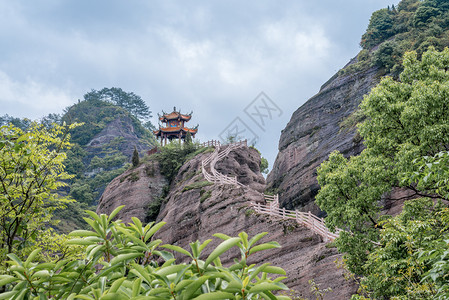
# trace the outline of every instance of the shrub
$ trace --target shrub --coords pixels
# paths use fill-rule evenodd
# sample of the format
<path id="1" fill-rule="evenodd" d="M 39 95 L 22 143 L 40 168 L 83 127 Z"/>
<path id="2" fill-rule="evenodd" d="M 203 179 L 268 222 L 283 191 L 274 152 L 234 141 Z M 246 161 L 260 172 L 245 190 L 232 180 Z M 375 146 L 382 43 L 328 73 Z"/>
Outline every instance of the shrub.
<path id="1" fill-rule="evenodd" d="M 135 217 L 128 227 L 120 221 L 110 222 L 123 206 L 114 210 L 109 216 L 88 211 L 90 218 L 86 218 L 91 230 L 76 230 L 69 235 L 74 238 L 66 243 L 84 247 L 85 259 L 69 259 L 48 263 L 41 263 L 35 260 L 40 250 L 33 251 L 25 262 L 13 254 L 8 254 L 10 275 L 0 275 L 0 286 L 6 286 L 7 290 L 1 298 L 40 299 L 51 298 L 68 299 L 199 299 L 291 299 L 285 296 L 274 296 L 272 291 L 289 289 L 281 282 L 285 277 L 280 277 L 272 280 L 268 274 L 285 275 L 285 271 L 280 267 L 271 266 L 267 263 L 260 265 L 247 265 L 247 258 L 256 252 L 281 247 L 275 241 L 256 245 L 267 233 L 261 233 L 248 240 L 248 234 L 242 232 L 235 238 L 220 233 L 213 236 L 223 240 L 207 257 L 202 253 L 212 240 L 191 242 L 189 251 L 178 246 L 167 244 L 163 245 L 161 240 L 152 237 L 165 223 L 150 223 L 145 226 Z M 220 256 L 235 247 L 240 248 L 241 258 L 228 268 L 221 265 Z M 190 258 L 190 264 L 177 264 L 172 254 L 166 250 L 177 252 Z"/>
<path id="2" fill-rule="evenodd" d="M 183 192 L 188 191 L 194 189 L 198 189 L 207 186 L 213 185 L 214 183 L 205 180 L 203 181 L 196 182 L 190 185 L 184 187 L 182 191 Z"/>

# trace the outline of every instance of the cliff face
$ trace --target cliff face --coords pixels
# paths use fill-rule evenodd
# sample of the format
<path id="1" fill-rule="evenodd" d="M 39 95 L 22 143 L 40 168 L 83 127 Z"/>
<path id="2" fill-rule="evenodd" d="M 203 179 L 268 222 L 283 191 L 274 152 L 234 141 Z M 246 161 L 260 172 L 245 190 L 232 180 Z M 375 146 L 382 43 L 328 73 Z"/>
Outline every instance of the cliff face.
<path id="1" fill-rule="evenodd" d="M 337 150 L 347 156 L 359 154 L 364 149 L 360 138 L 356 133 L 355 124 L 342 126 L 342 121 L 347 120 L 356 109 L 363 98 L 380 80 L 379 69 L 375 68 L 347 75 L 335 76 L 322 86 L 318 94 L 311 98 L 303 105 L 295 111 L 286 127 L 282 132 L 279 143 L 279 151 L 272 170 L 267 178 L 268 187 L 277 190 L 280 196 L 280 205 L 290 209 L 296 208 L 305 211 L 309 210 L 316 214 L 320 213 L 319 209 L 314 203 L 314 198 L 319 188 L 316 178 L 316 169 L 328 156 L 332 151 Z"/>
<path id="2" fill-rule="evenodd" d="M 334 290 L 327 294 L 325 299 L 349 299 L 356 289 L 354 284 L 344 279 L 342 270 L 337 268 L 334 261 L 341 257 L 335 248 L 328 248 L 319 236 L 291 221 L 283 221 L 256 214 L 249 206 L 251 201 L 262 202 L 263 198 L 260 192 L 264 190 L 264 179 L 260 172 L 260 154 L 254 149 L 243 147 L 232 152 L 216 164 L 216 170 L 230 176 L 237 176 L 237 180 L 246 186 L 221 185 L 209 183 L 204 178 L 201 171 L 201 163 L 210 153 L 201 153 L 183 165 L 171 183 L 168 194 L 163 201 L 157 220 L 168 223 L 155 235 L 165 243 L 170 243 L 189 249 L 189 243 L 198 240 L 214 239 L 204 250 L 204 258 L 222 241 L 212 236 L 216 233 L 223 233 L 234 237 L 244 230 L 251 237 L 261 232 L 269 232 L 260 242 L 278 241 L 282 248 L 255 253 L 249 259 L 249 263 L 263 263 L 267 262 L 285 269 L 289 278 L 284 281 L 288 287 L 296 290 L 304 297 L 313 298 L 308 281 L 312 279 L 323 289 L 330 287 Z M 128 171 L 113 180 L 105 190 L 97 210 L 98 213 L 110 213 L 115 207 L 125 204 L 125 208 L 119 213 L 118 218 L 128 222 L 133 215 L 145 222 L 148 210 L 158 199 L 166 182 L 159 172 L 159 165 L 151 158 L 137 168 Z M 221 258 L 224 265 L 232 265 L 233 259 L 241 255 L 236 250 Z M 175 256 L 180 262 L 189 259 L 175 252 Z"/>
<path id="3" fill-rule="evenodd" d="M 136 217 L 145 222 L 151 211 L 152 207 L 156 206 L 157 212 L 163 191 L 163 187 L 167 185 L 167 180 L 160 173 L 159 165 L 157 161 L 151 160 L 148 162 L 144 163 L 137 167 L 129 170 L 112 180 L 106 188 L 101 197 L 97 209 L 97 213 L 101 213 L 110 214 L 117 206 L 124 205 L 126 206 L 118 213 L 117 218 L 127 222 L 131 221 L 131 217 Z"/>
<path id="4" fill-rule="evenodd" d="M 263 201 L 261 194 L 254 189 L 262 190 L 263 178 L 259 171 L 260 157 L 256 150 L 244 147 L 234 151 L 225 159 L 218 162 L 216 167 L 221 173 L 234 176 L 246 186 L 220 185 L 207 183 L 201 173 L 201 161 L 211 154 L 202 154 L 187 162 L 180 170 L 170 189 L 170 192 L 156 220 L 168 222 L 157 234 L 157 238 L 162 239 L 164 243 L 171 243 L 189 249 L 189 243 L 198 240 L 203 241 L 210 238 L 214 239 L 205 250 L 204 258 L 222 241 L 213 237 L 213 233 L 222 233 L 232 236 L 236 236 L 242 231 L 247 232 L 250 237 L 261 232 L 269 232 L 261 242 L 274 241 L 279 242 L 283 248 L 256 253 L 250 257 L 249 263 L 262 263 L 269 262 L 286 270 L 288 278 L 285 282 L 287 286 L 300 292 L 304 297 L 313 298 L 308 281 L 313 278 L 323 288 L 331 287 L 334 291 L 328 294 L 325 299 L 349 299 L 351 294 L 355 292 L 355 285 L 345 280 L 341 269 L 337 269 L 334 261 L 340 257 L 335 248 L 327 248 L 319 236 L 293 222 L 273 220 L 265 216 L 256 215 L 249 205 L 250 201 Z M 222 258 L 223 265 L 231 265 L 234 258 L 240 255 L 237 250 Z M 178 260 L 186 261 L 187 257 L 175 254 Z"/>
<path id="5" fill-rule="evenodd" d="M 90 156 L 97 154 L 101 155 L 104 151 L 106 146 L 113 146 L 113 148 L 131 159 L 131 157 L 135 146 L 139 152 L 149 149 L 150 145 L 146 143 L 136 135 L 136 134 L 131 117 L 122 115 L 123 116 L 118 116 L 112 121 L 107 124 L 104 129 L 93 137 L 86 146 L 86 150 Z"/>

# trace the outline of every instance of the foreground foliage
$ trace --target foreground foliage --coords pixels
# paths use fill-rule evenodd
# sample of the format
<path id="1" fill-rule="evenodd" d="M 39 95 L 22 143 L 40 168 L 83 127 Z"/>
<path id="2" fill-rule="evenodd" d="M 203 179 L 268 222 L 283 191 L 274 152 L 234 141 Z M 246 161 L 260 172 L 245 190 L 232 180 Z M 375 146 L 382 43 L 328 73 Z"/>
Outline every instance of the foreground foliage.
<path id="1" fill-rule="evenodd" d="M 90 218 L 86 218 L 91 230 L 76 230 L 69 235 L 73 237 L 68 243 L 85 247 L 84 259 L 66 259 L 49 263 L 36 262 L 35 258 L 40 250 L 36 248 L 24 262 L 14 254 L 8 254 L 10 275 L 0 275 L 0 286 L 7 286 L 7 291 L 0 295 L 0 299 L 43 299 L 47 298 L 64 299 L 196 299 L 290 299 L 284 296 L 274 296 L 272 291 L 288 289 L 281 281 L 284 277 L 279 277 L 273 280 L 269 278 L 268 273 L 285 275 L 285 271 L 278 267 L 271 266 L 267 263 L 257 266 L 252 264 L 248 266 L 248 260 L 251 255 L 259 251 L 280 247 L 276 242 L 257 244 L 266 233 L 259 234 L 250 239 L 244 231 L 237 237 L 232 237 L 222 234 L 215 234 L 222 242 L 207 255 L 202 254 L 211 240 L 191 242 L 189 251 L 174 245 L 163 245 L 161 240 L 152 237 L 165 223 L 150 223 L 145 226 L 136 218 L 128 225 L 112 220 L 123 206 L 116 208 L 109 216 L 88 211 Z M 223 267 L 219 257 L 235 246 L 240 250 L 241 258 L 228 268 Z M 186 256 L 192 262 L 177 264 L 172 253 L 166 250 L 173 251 Z"/>
<path id="2" fill-rule="evenodd" d="M 65 171 L 63 163 L 66 156 L 64 150 L 70 147 L 68 131 L 79 125 L 61 126 L 55 124 L 50 129 L 33 122 L 25 132 L 12 125 L 0 127 L 0 261 L 4 263 L 7 253 L 13 253 L 20 257 L 26 256 L 38 242 L 42 244 L 43 239 L 52 236 L 56 239 L 56 235 L 49 234 L 47 227 L 51 223 L 54 210 L 58 208 L 63 208 L 70 200 L 60 195 L 57 191 L 66 185 L 65 181 L 72 177 Z"/>
<path id="3" fill-rule="evenodd" d="M 400 82 L 387 77 L 364 99 L 360 107 L 366 119 L 359 127 L 359 133 L 363 137 L 366 148 L 359 156 L 346 159 L 341 153 L 335 152 L 318 168 L 318 181 L 322 188 L 316 198 L 320 207 L 328 213 L 326 224 L 331 228 L 337 227 L 347 229 L 336 241 L 339 251 L 346 252 L 347 265 L 350 271 L 365 276 L 365 284 L 376 298 L 405 297 L 404 299 L 421 299 L 438 295 L 442 299 L 449 297 L 447 289 L 449 279 L 442 271 L 448 269 L 446 261 L 448 232 L 442 220 L 444 206 L 435 206 L 427 199 L 448 200 L 449 182 L 448 172 L 449 126 L 449 48 L 441 52 L 432 49 L 424 53 L 420 62 L 415 52 L 407 53 L 404 58 L 404 70 L 400 76 Z M 399 188 L 402 194 L 390 194 L 390 201 L 398 201 L 411 198 L 424 198 L 407 204 L 402 215 L 395 218 L 381 215 L 381 199 Z"/>

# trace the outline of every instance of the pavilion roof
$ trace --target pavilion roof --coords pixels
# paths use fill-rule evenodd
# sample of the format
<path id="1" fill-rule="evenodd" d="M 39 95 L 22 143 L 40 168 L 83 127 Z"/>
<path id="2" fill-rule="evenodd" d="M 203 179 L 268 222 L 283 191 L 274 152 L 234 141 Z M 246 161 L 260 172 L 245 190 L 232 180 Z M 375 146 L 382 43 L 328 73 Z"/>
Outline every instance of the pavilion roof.
<path id="1" fill-rule="evenodd" d="M 165 122 L 163 121 L 174 120 L 180 120 L 189 121 L 191 118 L 191 114 L 181 114 L 180 112 L 174 111 L 168 114 L 164 114 L 158 118 L 160 119 L 158 120 Z"/>

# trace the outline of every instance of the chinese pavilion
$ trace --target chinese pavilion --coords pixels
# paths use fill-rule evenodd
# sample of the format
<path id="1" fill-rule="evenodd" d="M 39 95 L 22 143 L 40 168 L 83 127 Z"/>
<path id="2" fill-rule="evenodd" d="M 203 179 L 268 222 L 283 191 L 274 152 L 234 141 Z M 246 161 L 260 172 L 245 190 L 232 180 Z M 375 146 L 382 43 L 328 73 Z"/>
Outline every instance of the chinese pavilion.
<path id="1" fill-rule="evenodd" d="M 191 119 L 192 113 L 188 114 L 182 114 L 176 111 L 176 107 L 174 107 L 173 112 L 168 114 L 164 113 L 161 115 L 158 114 L 159 118 L 159 121 L 165 124 L 164 128 L 159 125 L 159 130 L 153 131 L 156 137 L 161 139 L 161 145 L 166 145 L 168 139 L 170 140 L 175 139 L 184 140 L 188 131 L 194 138 L 198 130 L 198 125 L 194 128 L 189 128 L 184 126 L 186 122 L 187 122 Z"/>

